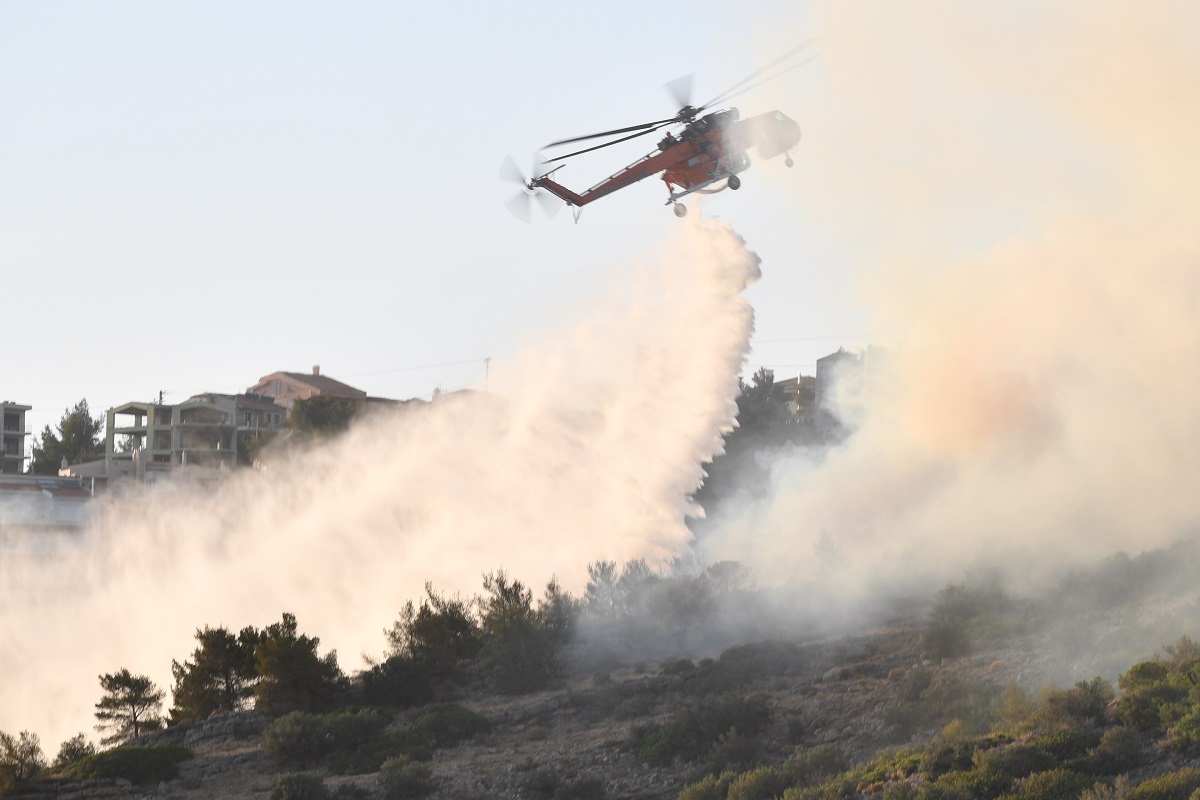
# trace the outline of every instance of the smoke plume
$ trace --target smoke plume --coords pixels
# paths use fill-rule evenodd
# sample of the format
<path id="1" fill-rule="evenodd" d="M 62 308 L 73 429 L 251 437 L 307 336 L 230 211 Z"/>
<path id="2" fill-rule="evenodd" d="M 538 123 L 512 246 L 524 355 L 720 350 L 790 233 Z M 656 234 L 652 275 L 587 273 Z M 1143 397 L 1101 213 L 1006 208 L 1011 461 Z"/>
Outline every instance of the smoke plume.
<path id="1" fill-rule="evenodd" d="M 977 563 L 1013 565 L 1012 577 L 1025 581 L 1113 553 L 1163 546 L 1193 528 L 1199 516 L 1200 382 L 1192 368 L 1200 356 L 1200 231 L 1194 219 L 1200 187 L 1200 8 L 1188 2 L 1004 4 L 924 3 L 895 5 L 826 3 L 817 13 L 826 93 L 809 99 L 804 146 L 813 198 L 804 209 L 852 250 L 860 298 L 875 311 L 877 340 L 889 353 L 870 362 L 854 435 L 827 454 L 795 453 L 776 462 L 770 500 L 728 511 L 722 529 L 701 542 L 708 560 L 742 557 L 761 575 L 782 580 L 821 568 L 814 544 L 834 545 L 864 580 L 897 573 L 952 580 Z"/>
<path id="2" fill-rule="evenodd" d="M 91 729 L 100 674 L 124 668 L 148 675 L 169 692 L 171 661 L 190 656 L 197 627 L 265 627 L 286 611 L 296 614 L 301 630 L 338 649 L 344 670 L 361 668 L 360 654 L 379 657 L 385 646 L 383 634 L 406 600 L 419 598 L 427 580 L 446 593 L 475 594 L 482 574 L 499 568 L 535 587 L 556 575 L 569 590 L 581 590 L 587 564 L 598 559 L 665 561 L 688 545 L 688 499 L 734 418 L 737 383 L 752 326 L 752 311 L 739 292 L 758 276 L 758 260 L 729 227 L 709 220 L 685 223 L 653 259 L 633 267 L 621 283 L 628 295 L 614 294 L 573 330 L 537 337 L 515 363 L 492 371 L 489 390 L 444 395 L 430 405 L 368 420 L 339 439 L 290 459 L 271 461 L 266 472 L 240 471 L 211 493 L 182 488 L 155 489 L 108 502 L 93 527 L 49 558 L 23 560 L 0 586 L 0 634 L 6 643 L 1 659 L 0 729 L 37 731 L 48 744 Z"/>

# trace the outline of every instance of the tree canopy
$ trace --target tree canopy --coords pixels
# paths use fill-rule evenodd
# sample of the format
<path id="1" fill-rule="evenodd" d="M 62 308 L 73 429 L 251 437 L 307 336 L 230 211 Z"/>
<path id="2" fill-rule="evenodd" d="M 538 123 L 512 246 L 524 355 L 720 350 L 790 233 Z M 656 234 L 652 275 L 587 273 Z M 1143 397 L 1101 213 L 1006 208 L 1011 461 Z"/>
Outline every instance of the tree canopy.
<path id="1" fill-rule="evenodd" d="M 96 706 L 97 731 L 109 734 L 100 740 L 104 745 L 125 743 L 141 735 L 158 729 L 162 727 L 161 711 L 164 695 L 147 676 L 131 674 L 129 670 L 123 668 L 120 672 L 101 675 L 99 679 L 105 694 Z"/>
<path id="2" fill-rule="evenodd" d="M 86 399 L 82 399 L 71 409 L 66 409 L 57 427 L 57 433 L 48 425 L 43 429 L 40 439 L 35 440 L 32 447 L 32 460 L 30 471 L 36 474 L 56 475 L 65 457 L 68 464 L 76 464 L 97 459 L 103 457 L 105 447 L 102 436 L 104 429 L 104 417 L 92 418 Z"/>
<path id="3" fill-rule="evenodd" d="M 347 681 L 337 663 L 336 652 L 332 651 L 323 657 L 317 654 L 319 638 L 299 634 L 295 616 L 284 612 L 282 622 L 267 626 L 254 649 L 254 667 L 260 679 L 254 688 L 255 708 L 269 715 L 278 716 L 295 711 L 314 713 L 327 711 L 336 706 L 339 696 L 346 687 Z"/>
<path id="4" fill-rule="evenodd" d="M 339 434 L 348 429 L 358 410 L 355 400 L 317 395 L 310 398 L 297 400 L 293 403 L 289 417 L 289 427 L 297 434 L 310 437 L 326 436 Z"/>
<path id="5" fill-rule="evenodd" d="M 257 677 L 254 652 L 263 635 L 251 627 L 246 627 L 236 636 L 225 628 L 206 628 L 196 631 L 195 637 L 199 643 L 190 660 L 172 662 L 172 671 L 175 681 L 171 714 L 172 723 L 203 720 L 217 710 L 232 711 L 241 709 L 253 693 L 253 684 Z"/>

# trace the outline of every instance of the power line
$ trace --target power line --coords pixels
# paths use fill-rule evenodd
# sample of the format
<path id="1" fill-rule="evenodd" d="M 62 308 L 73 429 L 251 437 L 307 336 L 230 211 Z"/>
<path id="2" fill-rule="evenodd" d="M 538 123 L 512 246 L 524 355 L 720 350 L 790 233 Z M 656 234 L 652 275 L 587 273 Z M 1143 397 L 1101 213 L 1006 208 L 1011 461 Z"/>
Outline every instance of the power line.
<path id="1" fill-rule="evenodd" d="M 419 365 L 403 366 L 368 372 L 356 373 L 345 377 L 351 378 L 364 377 L 392 373 L 414 371 L 472 364 L 485 363 L 490 360 L 499 360 L 506 357 L 481 357 L 456 361 Z"/>

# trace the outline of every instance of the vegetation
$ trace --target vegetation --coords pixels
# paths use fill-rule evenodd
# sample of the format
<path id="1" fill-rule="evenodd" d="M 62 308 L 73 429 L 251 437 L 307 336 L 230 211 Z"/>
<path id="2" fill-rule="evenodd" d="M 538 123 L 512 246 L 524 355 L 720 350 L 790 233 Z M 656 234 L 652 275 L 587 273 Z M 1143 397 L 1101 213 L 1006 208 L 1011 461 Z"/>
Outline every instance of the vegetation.
<path id="1" fill-rule="evenodd" d="M 69 464 L 77 464 L 103 458 L 105 447 L 102 437 L 104 429 L 103 417 L 92 418 L 86 399 L 81 399 L 73 408 L 66 410 L 57 427 L 57 433 L 48 425 L 44 427 L 41 436 L 32 443 L 30 472 L 45 475 L 57 475 L 64 459 Z"/>
<path id="2" fill-rule="evenodd" d="M 289 429 L 303 438 L 312 438 L 336 435 L 346 431 L 358 413 L 358 404 L 351 399 L 317 395 L 309 398 L 296 400 L 292 405 L 288 418 Z"/>
<path id="3" fill-rule="evenodd" d="M 309 773 L 295 773 L 289 772 L 277 775 L 271 790 L 271 800 L 328 800 L 330 794 L 323 781 L 319 776 Z"/>
<path id="4" fill-rule="evenodd" d="M 179 764 L 194 757 L 194 753 L 187 748 L 171 745 L 142 746 L 130 746 L 120 747 L 85 757 L 74 768 L 73 775 L 80 779 L 123 779 L 139 785 L 155 784 L 175 779 L 179 773 Z"/>
<path id="5" fill-rule="evenodd" d="M 347 680 L 339 668 L 335 651 L 323 656 L 318 656 L 319 639 L 299 634 L 295 616 L 284 612 L 282 621 L 268 626 L 257 641 L 253 651 L 254 671 L 258 678 L 254 688 L 255 708 L 271 716 L 278 716 L 294 711 L 318 712 L 330 710 L 337 705 L 339 697 L 347 688 Z"/>
<path id="6" fill-rule="evenodd" d="M 17 737 L 0 731 L 0 791 L 5 791 L 17 784 L 29 780 L 45 769 L 46 764 L 38 735 L 23 730 Z"/>
<path id="7" fill-rule="evenodd" d="M 97 730 L 109 733 L 101 739 L 103 745 L 121 744 L 162 727 L 161 709 L 164 695 L 146 675 L 133 675 L 127 668 L 115 673 L 101 675 L 99 679 L 104 695 L 96 705 Z"/>
<path id="8" fill-rule="evenodd" d="M 96 747 L 86 739 L 85 734 L 81 732 L 76 736 L 63 742 L 56 757 L 50 766 L 50 771 L 56 773 L 66 771 L 83 759 L 96 753 Z"/>
<path id="9" fill-rule="evenodd" d="M 530 704 L 532 720 L 522 723 L 531 741 L 553 736 L 561 702 L 584 719 L 618 721 L 625 755 L 684 780 L 680 800 L 810 800 L 854 797 L 927 800 L 1191 798 L 1200 787 L 1200 770 L 1185 767 L 1200 754 L 1200 646 L 1186 637 L 1123 672 L 1116 686 L 1100 678 L 1029 693 L 983 659 L 957 659 L 1020 632 L 1013 602 L 987 584 L 950 586 L 937 594 L 922 625 L 896 635 L 896 654 L 880 643 L 764 641 L 727 647 L 717 657 L 675 649 L 655 667 L 616 661 L 584 661 L 594 680 Z M 332 790 L 321 775 L 368 775 L 378 797 L 423 797 L 437 790 L 430 763 L 435 753 L 491 731 L 487 718 L 448 699 L 490 691 L 520 693 L 561 685 L 568 657 L 576 664 L 583 648 L 562 652 L 580 625 L 614 637 L 704 629 L 724 601 L 749 598 L 749 575 L 730 562 L 692 573 L 660 574 L 637 562 L 592 564 L 585 596 L 577 601 L 551 581 L 539 599 L 527 584 L 500 572 L 486 574 L 478 598 L 446 597 L 428 585 L 419 606 L 410 602 L 387 634 L 387 658 L 348 679 L 337 666 L 336 653 L 320 654 L 318 639 L 303 635 L 293 614 L 263 629 L 201 628 L 190 657 L 173 663 L 172 725 L 194 724 L 214 712 L 255 707 L 273 717 L 262 746 L 279 774 L 271 790 L 272 798 L 354 800 L 367 790 L 347 784 Z M 172 779 L 191 752 L 180 747 L 123 746 L 98 753 L 82 734 L 64 742 L 50 769 L 79 778 L 119 778 L 143 784 Z M 107 744 L 124 743 L 160 726 L 162 694 L 146 677 L 125 670 L 101 677 L 104 696 L 96 709 Z M 602 800 L 606 783 L 558 764 L 528 762 L 513 769 L 521 796 L 551 800 Z M 47 764 L 36 736 L 26 731 L 16 737 L 0 733 L 0 791 L 47 778 Z M 871 698 L 870 735 L 843 730 L 844 696 Z M 800 709 L 779 701 L 780 690 L 820 696 Z M 864 761 L 864 740 L 886 748 Z"/>
<path id="10" fill-rule="evenodd" d="M 376 772 L 387 759 L 402 757 L 411 761 L 425 761 L 437 749 L 456 745 L 488 730 L 489 724 L 485 718 L 457 704 L 430 705 L 421 711 L 410 725 L 396 730 L 387 729 L 393 720 L 393 711 L 380 708 L 343 709 L 323 715 L 295 711 L 276 720 L 264 734 L 264 751 L 275 764 L 285 769 L 300 769 L 325 764 L 334 774 L 358 774 Z"/>
<path id="11" fill-rule="evenodd" d="M 263 636 L 252 628 L 246 628 L 236 637 L 225 628 L 206 628 L 196 631 L 195 637 L 199 643 L 190 660 L 172 662 L 172 672 L 175 682 L 173 692 L 174 703 L 170 713 L 172 724 L 205 719 L 217 710 L 236 711 L 243 707 L 254 693 L 254 684 L 258 677 L 255 661 L 255 650 L 263 641 Z"/>

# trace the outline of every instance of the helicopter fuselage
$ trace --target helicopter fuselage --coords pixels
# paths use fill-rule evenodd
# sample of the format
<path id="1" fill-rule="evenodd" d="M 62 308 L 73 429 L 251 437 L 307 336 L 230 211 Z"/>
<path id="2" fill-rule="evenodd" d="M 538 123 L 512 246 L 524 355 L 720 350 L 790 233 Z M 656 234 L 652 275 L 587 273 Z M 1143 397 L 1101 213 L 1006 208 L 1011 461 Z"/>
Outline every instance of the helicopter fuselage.
<path id="1" fill-rule="evenodd" d="M 581 193 L 571 191 L 548 176 L 530 181 L 531 188 L 544 188 L 570 205 L 580 207 L 660 172 L 669 192 L 667 204 L 742 172 L 750 166 L 748 150 L 753 147 L 761 158 L 769 158 L 788 153 L 800 141 L 800 129 L 798 124 L 780 112 L 774 111 L 742 119 L 735 108 L 707 114 L 691 122 L 677 135 L 669 134 L 659 142 L 658 149 Z"/>

